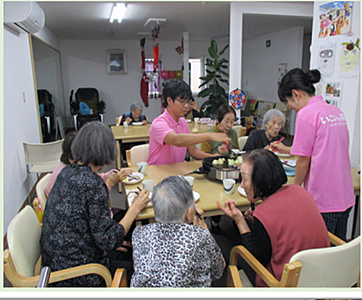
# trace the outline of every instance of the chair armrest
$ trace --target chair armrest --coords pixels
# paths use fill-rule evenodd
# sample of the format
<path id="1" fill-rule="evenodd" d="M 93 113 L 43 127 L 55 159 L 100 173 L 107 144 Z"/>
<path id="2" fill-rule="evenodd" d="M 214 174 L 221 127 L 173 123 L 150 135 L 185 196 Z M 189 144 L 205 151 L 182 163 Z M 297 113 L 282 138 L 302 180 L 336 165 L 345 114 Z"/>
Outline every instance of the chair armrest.
<path id="1" fill-rule="evenodd" d="M 229 265 L 227 271 L 227 279 L 226 283 L 227 287 L 242 287 L 242 283 L 240 278 L 239 273 L 236 266 L 232 265 Z"/>
<path id="2" fill-rule="evenodd" d="M 133 166 L 131 162 L 131 157 L 130 150 L 126 150 L 126 159 L 128 167 L 133 167 Z"/>
<path id="3" fill-rule="evenodd" d="M 339 238 L 333 234 L 329 232 L 328 231 L 329 238 L 331 243 L 337 246 L 340 245 L 342 245 L 346 243 L 346 242 Z"/>
<path id="4" fill-rule="evenodd" d="M 108 269 L 104 266 L 100 264 L 92 263 L 75 267 L 58 271 L 52 272 L 50 276 L 49 283 L 50 284 L 56 282 L 62 281 L 78 277 L 85 275 L 93 274 L 97 274 L 103 277 L 106 283 L 106 287 L 110 287 L 112 283 L 112 278 L 110 273 Z"/>
<path id="5" fill-rule="evenodd" d="M 125 269 L 117 269 L 113 278 L 113 280 L 111 286 L 113 288 L 123 287 L 127 287 L 127 273 Z"/>
<path id="6" fill-rule="evenodd" d="M 297 261 L 290 263 L 285 264 L 282 276 L 279 282 L 256 258 L 243 246 L 236 246 L 232 248 L 230 255 L 230 265 L 236 266 L 237 262 L 238 256 L 241 256 L 260 277 L 265 281 L 268 286 L 273 287 L 296 287 L 299 277 L 301 268 L 301 262 Z"/>

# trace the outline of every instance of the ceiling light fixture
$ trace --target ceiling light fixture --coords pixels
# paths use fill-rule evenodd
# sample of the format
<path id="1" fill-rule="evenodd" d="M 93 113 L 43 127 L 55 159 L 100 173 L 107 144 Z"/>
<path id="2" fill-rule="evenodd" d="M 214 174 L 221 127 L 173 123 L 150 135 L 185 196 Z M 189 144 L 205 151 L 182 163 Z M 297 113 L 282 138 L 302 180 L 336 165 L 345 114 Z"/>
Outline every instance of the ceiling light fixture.
<path id="1" fill-rule="evenodd" d="M 110 18 L 110 22 L 113 23 L 113 20 L 118 19 L 118 23 L 121 23 L 123 17 L 127 8 L 126 4 L 124 3 L 115 3 L 117 4 L 113 5 L 111 14 Z"/>

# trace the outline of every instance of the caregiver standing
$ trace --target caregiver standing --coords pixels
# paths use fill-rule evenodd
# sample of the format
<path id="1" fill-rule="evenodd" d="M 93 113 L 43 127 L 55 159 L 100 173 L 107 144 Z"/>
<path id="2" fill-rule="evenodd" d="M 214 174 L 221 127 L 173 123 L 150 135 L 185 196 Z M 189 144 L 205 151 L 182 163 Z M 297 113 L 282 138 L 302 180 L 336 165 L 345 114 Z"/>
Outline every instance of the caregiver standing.
<path id="1" fill-rule="evenodd" d="M 298 156 L 296 166 L 295 183 L 300 185 L 304 183 L 305 189 L 312 194 L 323 217 L 328 231 L 346 241 L 347 220 L 351 209 L 355 202 L 353 185 L 351 175 L 351 168 L 348 150 L 349 144 L 349 135 L 346 121 L 343 112 L 338 108 L 325 102 L 321 96 L 315 96 L 315 87 L 312 85 L 320 81 L 321 77 L 319 70 L 312 70 L 305 72 L 298 68 L 291 70 L 283 77 L 278 90 L 278 94 L 281 102 L 286 103 L 289 107 L 297 112 L 295 135 L 292 147 L 287 147 L 281 144 L 272 144 L 279 152 L 290 153 Z"/>

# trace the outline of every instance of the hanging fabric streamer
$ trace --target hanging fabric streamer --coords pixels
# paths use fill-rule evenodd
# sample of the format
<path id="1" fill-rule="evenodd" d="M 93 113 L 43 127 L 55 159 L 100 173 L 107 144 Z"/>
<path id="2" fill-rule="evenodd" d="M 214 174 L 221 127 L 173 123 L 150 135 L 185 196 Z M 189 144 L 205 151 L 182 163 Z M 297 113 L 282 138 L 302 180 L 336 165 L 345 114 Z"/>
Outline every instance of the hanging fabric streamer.
<path id="1" fill-rule="evenodd" d="M 158 25 L 152 28 L 153 48 L 154 59 L 153 63 L 154 67 L 154 72 L 156 72 L 158 68 L 159 56 L 159 42 L 158 38 L 160 30 L 160 26 Z"/>
<path id="2" fill-rule="evenodd" d="M 149 79 L 145 71 L 145 53 L 144 49 L 145 43 L 145 37 L 140 40 L 141 51 L 141 55 L 142 63 L 141 68 L 143 71 L 143 72 L 140 84 L 140 93 L 142 100 L 147 108 L 148 106 L 148 99 L 149 83 Z"/>

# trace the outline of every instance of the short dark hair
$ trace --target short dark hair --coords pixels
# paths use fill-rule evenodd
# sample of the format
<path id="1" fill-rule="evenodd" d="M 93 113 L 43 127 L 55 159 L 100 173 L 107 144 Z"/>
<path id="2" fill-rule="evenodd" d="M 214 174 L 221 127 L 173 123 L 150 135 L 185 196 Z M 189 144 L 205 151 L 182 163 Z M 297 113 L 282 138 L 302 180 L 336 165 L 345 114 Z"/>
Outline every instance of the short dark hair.
<path id="1" fill-rule="evenodd" d="M 247 162 L 252 164 L 252 171 L 251 180 L 253 185 L 254 191 L 254 198 L 261 198 L 268 197 L 275 193 L 279 189 L 287 182 L 287 177 L 284 170 L 281 162 L 277 156 L 272 152 L 268 150 L 264 149 L 257 149 L 252 151 L 243 158 L 243 163 Z"/>
<path id="2" fill-rule="evenodd" d="M 115 141 L 114 136 L 110 128 L 105 124 L 98 121 L 94 121 L 88 123 L 83 126 L 77 134 L 72 144 L 71 149 L 74 158 L 76 162 L 81 162 L 87 165 L 91 163 L 97 166 L 101 166 L 112 163 L 115 159 L 117 154 L 116 142 Z"/>
<path id="3" fill-rule="evenodd" d="M 188 84 L 185 82 L 181 80 L 177 79 L 173 79 L 165 83 L 163 90 L 163 106 L 166 108 L 168 106 L 167 99 L 170 96 L 173 101 L 174 102 L 177 97 L 180 97 L 180 99 L 189 99 L 192 97 L 192 93 Z"/>
<path id="4" fill-rule="evenodd" d="M 297 90 L 301 90 L 305 92 L 310 96 L 313 96 L 315 93 L 315 87 L 312 85 L 320 81 L 321 75 L 319 71 L 315 69 L 316 70 L 310 70 L 305 73 L 302 69 L 298 68 L 294 68 L 287 73 L 282 79 L 279 85 L 278 90 L 278 95 L 281 102 L 287 103 L 286 97 L 292 97 L 292 91 L 293 89 Z"/>
<path id="5" fill-rule="evenodd" d="M 61 162 L 62 162 L 67 165 L 71 164 L 70 163 L 69 159 L 74 160 L 71 150 L 71 146 L 75 138 L 76 134 L 76 132 L 74 131 L 67 133 L 66 135 L 63 142 L 62 147 L 62 154 L 60 158 Z"/>
<path id="6" fill-rule="evenodd" d="M 231 112 L 231 113 L 235 114 L 234 115 L 236 119 L 236 113 L 233 107 L 228 104 L 224 104 L 220 106 L 217 111 L 217 116 L 216 118 L 218 122 L 221 122 L 226 114 Z"/>

